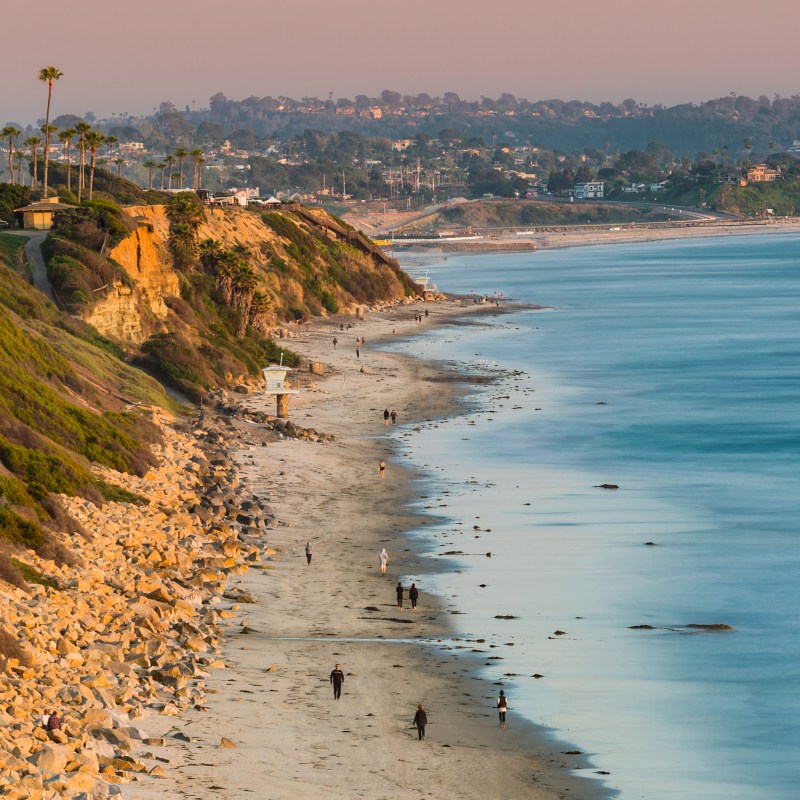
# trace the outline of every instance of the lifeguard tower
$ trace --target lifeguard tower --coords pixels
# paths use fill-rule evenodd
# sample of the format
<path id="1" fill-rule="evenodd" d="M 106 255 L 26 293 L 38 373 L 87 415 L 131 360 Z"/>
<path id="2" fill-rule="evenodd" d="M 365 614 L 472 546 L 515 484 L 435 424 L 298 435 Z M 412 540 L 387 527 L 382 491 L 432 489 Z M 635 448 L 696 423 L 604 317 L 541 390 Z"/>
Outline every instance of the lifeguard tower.
<path id="1" fill-rule="evenodd" d="M 262 369 L 266 385 L 266 394 L 272 394 L 276 395 L 277 401 L 277 417 L 285 419 L 289 416 L 288 408 L 289 404 L 289 396 L 298 393 L 298 390 L 289 388 L 286 376 L 291 370 L 290 368 L 276 365 L 271 365 Z"/>

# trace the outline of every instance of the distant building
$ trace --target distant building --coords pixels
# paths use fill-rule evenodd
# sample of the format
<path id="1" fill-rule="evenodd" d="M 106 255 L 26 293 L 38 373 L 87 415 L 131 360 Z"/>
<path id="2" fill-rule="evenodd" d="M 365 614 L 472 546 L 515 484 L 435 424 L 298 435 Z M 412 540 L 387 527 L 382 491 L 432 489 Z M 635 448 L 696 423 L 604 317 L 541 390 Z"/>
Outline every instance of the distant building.
<path id="1" fill-rule="evenodd" d="M 779 168 L 771 168 L 764 164 L 759 164 L 750 168 L 747 173 L 747 182 L 769 182 L 777 180 L 781 177 L 781 172 Z"/>
<path id="2" fill-rule="evenodd" d="M 401 140 L 396 140 L 392 142 L 392 150 L 397 152 L 401 152 L 407 150 L 413 143 L 413 139 L 403 139 Z"/>
<path id="3" fill-rule="evenodd" d="M 602 199 L 604 196 L 604 181 L 590 181 L 583 183 L 577 183 L 574 185 L 573 196 L 576 199 Z"/>

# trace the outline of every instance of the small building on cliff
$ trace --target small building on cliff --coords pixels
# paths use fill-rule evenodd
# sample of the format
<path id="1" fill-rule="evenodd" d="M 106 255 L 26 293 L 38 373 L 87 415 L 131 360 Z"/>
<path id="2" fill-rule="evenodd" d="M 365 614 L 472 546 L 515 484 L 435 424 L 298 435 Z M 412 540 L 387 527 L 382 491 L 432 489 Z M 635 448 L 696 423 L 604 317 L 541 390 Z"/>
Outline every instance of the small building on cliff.
<path id="1" fill-rule="evenodd" d="M 14 210 L 19 227 L 28 229 L 47 230 L 52 229 L 53 217 L 57 211 L 69 208 L 76 208 L 76 206 L 60 203 L 59 197 L 50 197 Z"/>

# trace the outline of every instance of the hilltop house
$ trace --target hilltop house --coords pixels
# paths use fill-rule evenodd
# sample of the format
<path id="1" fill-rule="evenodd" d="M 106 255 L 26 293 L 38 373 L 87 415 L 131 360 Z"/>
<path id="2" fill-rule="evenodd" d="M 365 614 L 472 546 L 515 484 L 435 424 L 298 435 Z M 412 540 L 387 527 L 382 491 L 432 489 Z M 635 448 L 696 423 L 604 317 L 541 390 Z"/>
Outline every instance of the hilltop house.
<path id="1" fill-rule="evenodd" d="M 764 164 L 758 164 L 747 170 L 747 182 L 770 182 L 779 179 L 781 176 L 780 168 L 771 168 Z"/>

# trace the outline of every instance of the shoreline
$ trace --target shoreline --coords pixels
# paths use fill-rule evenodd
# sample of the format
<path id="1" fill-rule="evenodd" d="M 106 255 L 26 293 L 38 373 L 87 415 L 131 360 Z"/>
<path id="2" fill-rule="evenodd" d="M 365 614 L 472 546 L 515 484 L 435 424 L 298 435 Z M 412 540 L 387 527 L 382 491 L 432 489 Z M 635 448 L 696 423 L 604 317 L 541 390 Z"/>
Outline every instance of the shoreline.
<path id="1" fill-rule="evenodd" d="M 335 442 L 320 444 L 292 439 L 261 443 L 257 426 L 236 424 L 248 445 L 235 455 L 243 481 L 277 512 L 280 524 L 266 532 L 269 561 L 230 582 L 228 593 L 256 601 L 230 605 L 237 618 L 226 622 L 222 657 L 229 669 L 215 671 L 208 679 L 207 712 L 193 711 L 179 720 L 152 717 L 143 723 L 170 743 L 155 755 L 170 760 L 166 781 L 143 780 L 126 788 L 126 796 L 138 798 L 186 797 L 206 786 L 223 798 L 269 785 L 269 797 L 406 797 L 412 791 L 450 797 L 600 798 L 613 792 L 572 772 L 590 766 L 585 759 L 564 758 L 565 745 L 542 728 L 509 715 L 509 728 L 499 731 L 492 702 L 497 686 L 476 675 L 487 653 L 473 637 L 456 634 L 449 620 L 448 598 L 434 598 L 426 592 L 425 576 L 444 567 L 439 561 L 413 554 L 412 532 L 436 521 L 409 508 L 426 478 L 404 468 L 382 422 L 382 408 L 394 406 L 400 413 L 398 435 L 413 435 L 414 425 L 456 414 L 464 406 L 463 375 L 444 365 L 373 348 L 395 338 L 408 340 L 417 332 L 503 314 L 503 309 L 450 301 L 397 307 L 370 314 L 365 322 L 347 319 L 354 327 L 342 333 L 328 320 L 305 324 L 286 344 L 312 361 L 325 360 L 326 377 L 295 373 L 306 385 L 290 403 L 290 419 L 337 437 Z M 406 588 L 415 579 L 422 593 L 417 613 L 394 609 L 393 586 L 399 577 Z M 428 738 L 421 744 L 408 726 L 419 701 L 429 712 Z M 342 700 L 334 704 L 326 677 L 338 660 L 347 675 Z M 377 552 L 384 545 L 391 554 L 386 578 L 378 575 Z M 245 397 L 247 406 L 272 413 L 272 398 Z M 311 539 L 314 554 L 311 566 L 306 566 L 302 547 Z M 355 337 L 365 335 L 369 344 L 355 358 Z M 420 308 L 430 308 L 430 317 L 416 324 L 412 316 Z M 387 479 L 378 479 L 377 460 L 387 459 Z M 174 725 L 193 741 L 174 740 Z M 236 745 L 219 751 L 221 735 Z M 332 335 L 341 342 L 334 351 Z"/>
<path id="2" fill-rule="evenodd" d="M 800 222 L 793 220 L 789 222 L 778 221 L 743 223 L 720 223 L 716 225 L 669 227 L 654 229 L 623 229 L 614 231 L 580 230 L 543 232 L 524 238 L 514 236 L 486 241 L 460 242 L 393 248 L 393 256 L 402 261 L 404 255 L 417 257 L 428 254 L 472 253 L 483 254 L 491 253 L 544 251 L 572 247 L 665 241 L 747 235 L 793 233 L 800 232 Z"/>

